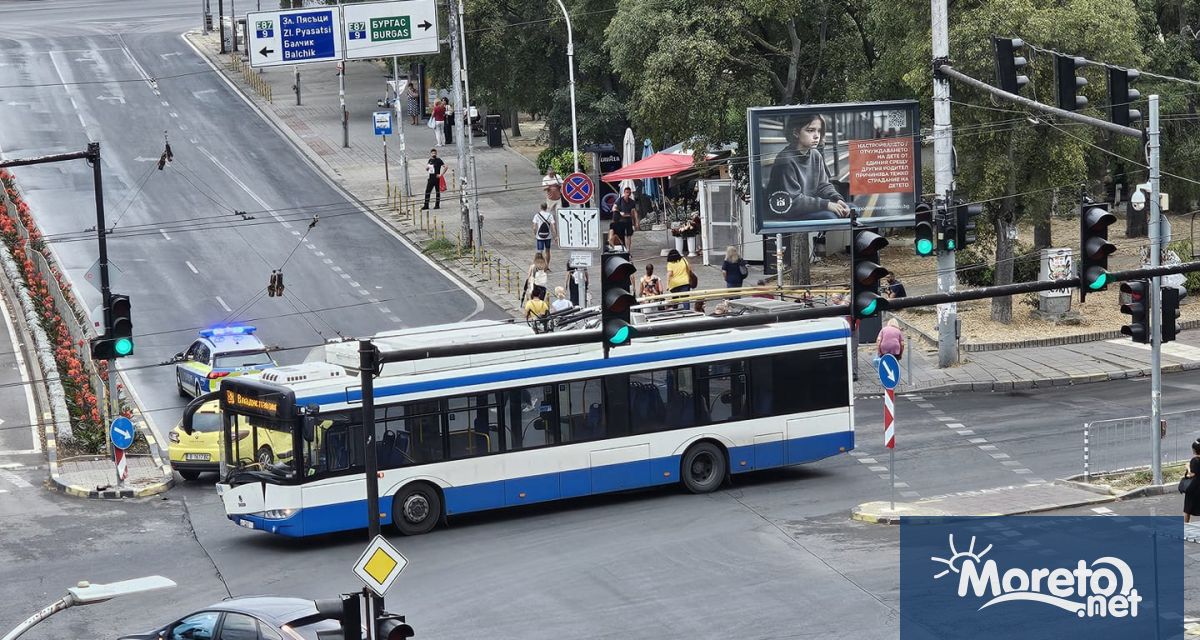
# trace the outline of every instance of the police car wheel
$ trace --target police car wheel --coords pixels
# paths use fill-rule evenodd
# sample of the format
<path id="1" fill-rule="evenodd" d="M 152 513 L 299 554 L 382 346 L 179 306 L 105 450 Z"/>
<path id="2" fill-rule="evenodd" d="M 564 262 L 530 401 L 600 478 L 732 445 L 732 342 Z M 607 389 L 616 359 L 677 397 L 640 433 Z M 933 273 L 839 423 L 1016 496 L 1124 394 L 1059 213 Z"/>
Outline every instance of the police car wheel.
<path id="1" fill-rule="evenodd" d="M 199 398 L 203 393 L 201 389 L 201 383 L 197 380 L 194 384 L 194 397 Z"/>
<path id="2" fill-rule="evenodd" d="M 177 388 L 179 396 L 185 398 L 189 397 L 189 393 L 185 390 L 181 379 L 177 374 Z"/>

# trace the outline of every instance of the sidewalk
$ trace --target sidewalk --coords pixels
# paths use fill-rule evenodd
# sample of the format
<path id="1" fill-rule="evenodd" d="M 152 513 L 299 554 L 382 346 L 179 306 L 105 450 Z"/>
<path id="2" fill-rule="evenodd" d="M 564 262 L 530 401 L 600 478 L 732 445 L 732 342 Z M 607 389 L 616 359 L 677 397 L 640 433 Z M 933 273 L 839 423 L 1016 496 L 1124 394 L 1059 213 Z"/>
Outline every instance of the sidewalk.
<path id="1" fill-rule="evenodd" d="M 914 338 L 909 344 L 901 361 L 902 380 L 896 392 L 1007 391 L 1069 385 L 1150 375 L 1150 352 L 1148 346 L 1135 344 L 1128 338 L 1095 341 L 1076 344 L 964 353 L 957 367 L 937 369 L 937 351 Z M 1200 329 L 1180 332 L 1177 341 L 1162 345 L 1162 372 L 1200 369 Z M 861 345 L 858 355 L 858 380 L 855 391 L 859 395 L 880 395 L 883 391 L 872 361 L 876 353 L 874 345 Z"/>
<path id="2" fill-rule="evenodd" d="M 896 501 L 894 510 L 890 501 L 879 501 L 864 503 L 854 508 L 851 513 L 852 519 L 875 524 L 899 524 L 902 517 L 992 516 L 1017 515 L 1116 501 L 1118 496 L 1083 487 L 1078 483 L 1057 481 L 1052 483 L 1041 483 L 965 492 L 911 502 Z"/>
<path id="3" fill-rule="evenodd" d="M 346 63 L 346 103 L 349 114 L 349 148 L 344 148 L 335 63 L 314 63 L 301 66 L 301 106 L 296 105 L 293 70 L 288 66 L 249 71 L 270 89 L 270 103 L 247 82 L 243 73 L 230 67 L 230 54 L 220 55 L 217 34 L 189 33 L 186 38 L 216 65 L 297 147 L 341 186 L 424 249 L 432 239 L 443 237 L 456 246 L 461 222 L 455 192 L 444 192 L 441 208 L 410 217 L 391 202 L 385 184 L 382 140 L 373 134 L 372 113 L 381 109 L 376 102 L 385 96 L 385 82 L 391 78 L 382 65 L 365 60 Z M 534 253 L 532 219 L 542 201 L 541 174 L 530 160 L 506 146 L 490 149 L 484 136 L 476 135 L 473 143 L 487 262 L 481 265 L 468 257 L 456 259 L 443 253 L 433 256 L 504 309 L 518 316 L 520 292 Z M 424 164 L 436 139 L 423 120 L 414 127 L 406 116 L 393 124 L 404 128 L 409 184 L 414 201 L 404 202 L 405 208 L 420 209 L 426 177 Z M 639 267 L 652 260 L 656 273 L 666 281 L 665 251 L 675 246 L 668 230 L 636 232 L 632 256 Z M 699 278 L 699 288 L 724 288 L 720 265 L 704 267 L 699 256 L 689 259 Z M 399 135 L 388 138 L 391 186 L 404 186 Z M 447 182 L 452 190 L 462 175 L 455 145 L 448 143 L 438 153 L 448 166 Z M 550 289 L 565 284 L 568 250 L 553 248 Z M 748 285 L 763 277 L 761 267 L 751 266 Z M 599 282 L 598 257 L 589 274 L 592 283 Z M 594 284 L 591 292 L 594 305 L 599 295 Z"/>

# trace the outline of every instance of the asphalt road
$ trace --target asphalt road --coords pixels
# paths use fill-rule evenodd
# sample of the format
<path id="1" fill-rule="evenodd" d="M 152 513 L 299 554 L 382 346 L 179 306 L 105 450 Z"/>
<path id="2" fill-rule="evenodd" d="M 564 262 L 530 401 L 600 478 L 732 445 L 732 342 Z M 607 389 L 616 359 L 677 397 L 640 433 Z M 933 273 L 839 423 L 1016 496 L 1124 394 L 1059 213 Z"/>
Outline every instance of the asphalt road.
<path id="1" fill-rule="evenodd" d="M 160 436 L 176 421 L 182 401 L 177 397 L 172 366 L 157 366 L 191 343 L 197 329 L 224 322 L 253 321 L 265 343 L 283 348 L 276 357 L 283 364 L 298 362 L 326 339 L 478 317 L 501 317 L 502 313 L 440 271 L 336 190 L 292 146 L 261 118 L 183 41 L 179 34 L 199 22 L 197 4 L 190 2 L 124 2 L 119 4 L 65 0 L 53 3 L 1 2 L 5 30 L 0 39 L 0 148 L 7 159 L 82 150 L 90 140 L 101 142 L 107 227 L 115 229 L 108 239 L 113 291 L 130 294 L 134 312 L 136 354 L 120 363 Z M 99 292 L 82 278 L 97 259 L 96 222 L 90 168 L 82 161 L 17 169 L 15 173 L 43 231 L 89 309 L 99 305 Z M 286 291 L 282 298 L 266 297 L 267 277 L 278 267 L 284 270 Z M 154 169 L 164 147 L 164 131 L 175 159 L 163 172 Z"/>

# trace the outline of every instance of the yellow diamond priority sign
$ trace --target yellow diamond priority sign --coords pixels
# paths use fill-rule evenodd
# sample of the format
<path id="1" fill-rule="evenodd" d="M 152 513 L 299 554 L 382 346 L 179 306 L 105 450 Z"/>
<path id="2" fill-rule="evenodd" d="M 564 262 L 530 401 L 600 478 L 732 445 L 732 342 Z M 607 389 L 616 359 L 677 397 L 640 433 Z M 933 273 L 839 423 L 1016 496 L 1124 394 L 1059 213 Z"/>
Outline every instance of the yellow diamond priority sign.
<path id="1" fill-rule="evenodd" d="M 397 550 L 382 536 L 376 536 L 368 546 L 354 566 L 354 572 L 373 592 L 382 597 L 406 566 L 408 562 L 407 558 Z"/>

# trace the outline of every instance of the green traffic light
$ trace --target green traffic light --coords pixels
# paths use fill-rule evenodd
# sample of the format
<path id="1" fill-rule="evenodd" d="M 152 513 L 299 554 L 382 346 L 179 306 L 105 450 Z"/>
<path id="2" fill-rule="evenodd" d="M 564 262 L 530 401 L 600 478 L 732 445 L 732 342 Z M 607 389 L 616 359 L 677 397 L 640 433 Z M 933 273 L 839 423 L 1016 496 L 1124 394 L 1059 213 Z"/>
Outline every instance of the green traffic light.
<path id="1" fill-rule="evenodd" d="M 955 250 L 956 248 L 956 242 L 953 240 L 948 240 L 947 242 L 947 246 L 949 250 Z"/>
<path id="2" fill-rule="evenodd" d="M 114 350 L 117 355 L 122 356 L 129 355 L 133 350 L 133 341 L 129 338 L 118 338 L 114 344 Z"/>
<path id="3" fill-rule="evenodd" d="M 918 255 L 930 255 L 933 251 L 933 244 L 931 240 L 923 238 L 916 241 L 916 248 Z"/>
<path id="4" fill-rule="evenodd" d="M 628 341 L 629 337 L 630 329 L 628 325 L 625 325 L 620 328 L 609 337 L 609 342 L 614 345 L 621 345 Z"/>
<path id="5" fill-rule="evenodd" d="M 1106 285 L 1107 279 L 1107 272 L 1103 272 L 1099 275 L 1088 285 L 1091 290 L 1099 290 L 1103 289 Z"/>
<path id="6" fill-rule="evenodd" d="M 865 306 L 859 311 L 859 315 L 862 317 L 872 316 L 875 313 L 878 301 L 879 300 L 875 299 Z"/>

